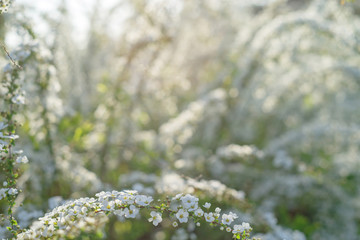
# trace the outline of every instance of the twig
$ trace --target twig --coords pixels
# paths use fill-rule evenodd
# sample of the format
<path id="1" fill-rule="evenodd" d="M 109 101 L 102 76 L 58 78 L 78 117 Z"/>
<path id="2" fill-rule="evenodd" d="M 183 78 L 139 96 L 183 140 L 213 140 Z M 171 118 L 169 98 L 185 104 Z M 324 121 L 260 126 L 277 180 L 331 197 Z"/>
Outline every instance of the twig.
<path id="1" fill-rule="evenodd" d="M 2 47 L 12 63 L 17 67 L 22 70 L 23 68 L 14 61 L 12 57 L 11 57 L 4 44 L 2 43 L 1 42 Z"/>

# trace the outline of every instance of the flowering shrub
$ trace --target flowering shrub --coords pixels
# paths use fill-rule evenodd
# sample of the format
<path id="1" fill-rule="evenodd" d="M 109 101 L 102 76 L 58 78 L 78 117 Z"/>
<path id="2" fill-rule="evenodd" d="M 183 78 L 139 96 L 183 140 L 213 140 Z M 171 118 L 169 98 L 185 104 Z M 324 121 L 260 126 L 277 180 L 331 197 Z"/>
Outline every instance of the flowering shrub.
<path id="1" fill-rule="evenodd" d="M 0 236 L 5 238 L 112 239 L 211 239 L 250 238 L 249 233 L 264 240 L 359 239 L 359 174 L 358 170 L 359 140 L 359 44 L 360 6 L 358 1 L 322 0 L 296 1 L 239 1 L 235 0 L 219 1 L 125 0 L 119 5 L 99 2 L 87 16 L 82 16 L 72 1 L 47 12 L 36 10 L 20 1 L 12 3 L 8 13 L 0 15 L 0 40 L 4 41 L 0 93 L 0 215 Z M 1 1 L 0 12 L 6 12 L 10 1 Z M 111 192 L 113 189 L 132 189 L 138 192 Z M 88 19 L 88 24 L 75 27 Z"/>

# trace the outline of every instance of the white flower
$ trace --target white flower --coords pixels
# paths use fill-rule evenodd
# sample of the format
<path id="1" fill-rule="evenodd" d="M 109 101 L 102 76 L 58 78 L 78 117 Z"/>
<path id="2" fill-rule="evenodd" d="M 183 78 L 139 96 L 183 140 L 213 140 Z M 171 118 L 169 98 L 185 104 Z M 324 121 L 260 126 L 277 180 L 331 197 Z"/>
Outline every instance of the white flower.
<path id="1" fill-rule="evenodd" d="M 203 216 L 204 212 L 201 208 L 199 208 L 194 212 L 196 216 L 200 217 Z"/>
<path id="2" fill-rule="evenodd" d="M 139 193 L 135 190 L 124 190 L 123 192 L 127 194 L 132 195 L 138 194 Z"/>
<path id="3" fill-rule="evenodd" d="M 231 232 L 231 228 L 229 227 L 227 227 L 226 230 L 227 232 Z"/>
<path id="4" fill-rule="evenodd" d="M 197 203 L 199 199 L 189 194 L 186 195 L 182 197 L 181 198 L 182 203 L 184 207 L 184 208 L 189 209 L 191 208 L 193 210 Z"/>
<path id="5" fill-rule="evenodd" d="M 221 225 L 220 230 L 223 231 L 224 229 L 223 225 L 222 227 Z"/>
<path id="6" fill-rule="evenodd" d="M 105 200 L 101 202 L 101 210 L 108 211 L 113 211 L 115 206 L 115 202 L 114 201 L 110 201 L 110 202 L 106 200 Z"/>
<path id="7" fill-rule="evenodd" d="M 65 217 L 65 213 L 63 212 L 62 211 L 59 215 L 58 222 L 57 220 L 57 224 L 59 228 L 60 229 L 64 229 L 66 228 L 66 224 L 68 219 L 69 218 Z"/>
<path id="8" fill-rule="evenodd" d="M 44 231 L 40 234 L 44 237 L 50 237 L 52 236 L 55 229 L 53 225 L 49 225 L 48 227 L 45 227 Z"/>
<path id="9" fill-rule="evenodd" d="M 6 193 L 8 189 L 6 188 L 1 188 L 0 191 L 0 200 L 6 197 Z"/>
<path id="10" fill-rule="evenodd" d="M 241 233 L 247 230 L 251 230 L 252 229 L 249 223 L 244 222 L 243 221 L 241 225 L 234 225 L 234 229 L 233 232 L 234 234 L 239 233 Z"/>
<path id="11" fill-rule="evenodd" d="M 200 227 L 200 225 L 201 225 L 199 221 L 198 223 L 197 221 L 196 226 Z"/>
<path id="12" fill-rule="evenodd" d="M 190 208 L 186 209 L 190 212 L 198 209 L 198 204 L 196 201 L 194 204 L 190 206 Z"/>
<path id="13" fill-rule="evenodd" d="M 162 221 L 162 218 L 161 213 L 160 213 L 153 211 L 150 214 L 151 216 L 152 217 L 148 219 L 149 222 L 153 222 L 153 225 L 156 226 Z"/>
<path id="14" fill-rule="evenodd" d="M 120 201 L 124 203 L 125 204 L 134 204 L 135 200 L 135 196 L 129 194 L 126 194 L 122 195 L 118 197 Z"/>
<path id="15" fill-rule="evenodd" d="M 252 230 L 252 229 L 249 223 L 245 222 L 242 222 L 242 226 L 244 229 L 245 230 Z"/>
<path id="16" fill-rule="evenodd" d="M 130 205 L 129 209 L 127 208 L 124 209 L 124 213 L 126 214 L 124 214 L 126 218 L 135 218 L 139 211 L 140 210 L 133 205 Z"/>
<path id="17" fill-rule="evenodd" d="M 180 209 L 176 214 L 176 216 L 178 219 L 180 223 L 186 223 L 188 220 L 189 213 L 188 212 L 183 210 L 184 209 Z"/>
<path id="18" fill-rule="evenodd" d="M 234 225 L 234 230 L 231 232 L 234 234 L 240 233 L 241 234 L 244 230 L 245 229 L 241 226 L 243 225 Z"/>
<path id="19" fill-rule="evenodd" d="M 74 208 L 69 210 L 69 214 L 70 216 L 74 216 L 85 217 L 87 209 L 86 207 L 82 207 L 82 208 L 79 206 L 75 206 Z"/>
<path id="20" fill-rule="evenodd" d="M 18 194 L 18 190 L 14 188 L 9 188 L 8 190 L 8 194 L 13 195 L 14 195 Z"/>
<path id="21" fill-rule="evenodd" d="M 207 202 L 202 206 L 205 207 L 207 209 L 209 209 L 211 206 L 211 204 Z"/>
<path id="22" fill-rule="evenodd" d="M 79 206 L 78 212 L 79 210 L 78 215 L 78 217 L 82 218 L 86 217 L 87 213 L 87 208 L 86 207 L 82 207 L 80 208 Z"/>
<path id="23" fill-rule="evenodd" d="M 229 215 L 234 219 L 237 219 L 238 217 L 236 213 L 230 212 L 229 211 Z"/>
<path id="24" fill-rule="evenodd" d="M 137 195 L 135 198 L 135 203 L 141 206 L 146 206 L 150 204 L 153 200 L 154 199 L 150 196 L 141 195 Z"/>
<path id="25" fill-rule="evenodd" d="M 230 225 L 233 221 L 235 219 L 231 216 L 233 215 L 227 214 L 223 214 L 222 217 L 222 223 L 226 225 Z"/>
<path id="26" fill-rule="evenodd" d="M 181 194 L 177 194 L 174 198 L 173 196 L 172 200 L 176 200 L 180 199 L 183 195 L 183 193 L 179 193 Z"/>
<path id="27" fill-rule="evenodd" d="M 19 104 L 17 105 L 24 104 L 25 104 L 25 97 L 22 95 L 20 95 L 18 94 L 14 96 L 11 100 L 14 104 Z"/>
<path id="28" fill-rule="evenodd" d="M 212 212 L 208 213 L 206 213 L 204 214 L 205 218 L 206 221 L 209 222 L 213 222 L 215 219 Z"/>
<path id="29" fill-rule="evenodd" d="M 111 197 L 116 198 L 117 197 L 119 193 L 117 191 L 113 190 L 110 195 Z"/>
<path id="30" fill-rule="evenodd" d="M 28 158 L 25 156 L 20 156 L 16 159 L 16 163 L 25 163 L 23 164 L 28 163 Z"/>
<path id="31" fill-rule="evenodd" d="M 5 187 L 9 184 L 5 181 L 3 183 L 4 188 Z"/>
<path id="32" fill-rule="evenodd" d="M 173 227 L 177 227 L 178 225 L 178 224 L 175 220 L 172 224 Z"/>
<path id="33" fill-rule="evenodd" d="M 216 207 L 215 212 L 219 214 L 221 211 L 222 210 L 218 207 Z"/>

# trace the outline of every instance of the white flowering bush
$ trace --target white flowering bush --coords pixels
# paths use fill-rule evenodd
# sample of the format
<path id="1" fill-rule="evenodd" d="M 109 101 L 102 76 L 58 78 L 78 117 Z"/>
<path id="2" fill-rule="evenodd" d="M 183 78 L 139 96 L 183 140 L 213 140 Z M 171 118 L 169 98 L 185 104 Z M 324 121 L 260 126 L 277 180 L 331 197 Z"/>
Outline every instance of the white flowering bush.
<path id="1" fill-rule="evenodd" d="M 359 46 L 360 6 L 358 1 L 322 0 L 294 1 L 241 1 L 233 0 L 219 1 L 125 0 L 120 4 L 99 2 L 93 6 L 90 0 L 84 17 L 75 3 L 56 3 L 49 9 L 20 1 L 0 1 L 0 39 L 3 51 L 0 96 L 0 218 L 0 234 L 1 238 L 36 239 L 224 239 L 243 239 L 260 238 L 265 240 L 344 239 L 359 239 L 359 218 L 358 126 L 360 50 Z"/>

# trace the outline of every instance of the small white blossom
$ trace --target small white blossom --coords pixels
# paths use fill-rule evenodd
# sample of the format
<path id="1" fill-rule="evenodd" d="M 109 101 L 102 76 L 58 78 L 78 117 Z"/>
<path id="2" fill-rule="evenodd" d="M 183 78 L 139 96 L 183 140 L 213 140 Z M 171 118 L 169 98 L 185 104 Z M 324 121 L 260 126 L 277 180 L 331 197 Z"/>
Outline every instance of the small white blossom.
<path id="1" fill-rule="evenodd" d="M 189 213 L 188 212 L 183 210 L 184 209 L 180 209 L 176 214 L 176 216 L 178 219 L 180 223 L 186 223 L 188 220 Z"/>
<path id="2" fill-rule="evenodd" d="M 251 230 L 252 229 L 249 223 L 244 222 L 243 221 L 241 225 L 234 225 L 234 229 L 233 232 L 234 234 L 239 233 L 241 233 L 247 230 Z"/>
<path id="3" fill-rule="evenodd" d="M 235 219 L 231 216 L 233 215 L 227 214 L 223 214 L 222 217 L 222 223 L 226 225 L 230 225 L 233 221 Z"/>
<path id="4" fill-rule="evenodd" d="M 129 210 L 128 208 L 124 209 L 124 213 L 126 214 L 124 214 L 126 218 L 135 218 L 139 211 L 140 210 L 133 205 L 130 205 Z"/>
<path id="5" fill-rule="evenodd" d="M 136 190 L 124 190 L 123 192 L 130 195 L 134 195 L 138 193 Z"/>
<path id="6" fill-rule="evenodd" d="M 113 201 L 109 201 L 105 200 L 100 204 L 102 204 L 101 209 L 105 211 L 113 211 L 115 206 L 115 202 Z"/>
<path id="7" fill-rule="evenodd" d="M 11 100 L 14 104 L 19 104 L 17 105 L 24 104 L 25 104 L 25 97 L 22 95 L 18 94 L 14 96 Z"/>
<path id="8" fill-rule="evenodd" d="M 203 216 L 204 212 L 201 208 L 198 208 L 194 213 L 195 215 L 199 217 Z"/>
<path id="9" fill-rule="evenodd" d="M 150 196 L 141 195 L 137 195 L 135 198 L 135 203 L 141 206 L 148 206 L 153 200 L 154 199 Z"/>
<path id="10" fill-rule="evenodd" d="M 153 222 L 153 225 L 156 226 L 162 221 L 162 218 L 161 213 L 160 213 L 153 211 L 150 214 L 151 216 L 152 217 L 148 219 L 149 222 Z"/>
<path id="11" fill-rule="evenodd" d="M 8 10 L 8 8 L 10 4 L 10 0 L 1 0 L 0 3 L 1 3 L 0 6 L 0 13 L 5 12 L 9 11 Z"/>
<path id="12" fill-rule="evenodd" d="M 242 222 L 242 227 L 246 230 L 251 230 L 252 229 L 249 223 L 245 222 Z"/>
<path id="13" fill-rule="evenodd" d="M 244 227 L 243 229 L 242 225 L 234 225 L 234 230 L 231 232 L 235 234 L 240 233 L 240 234 L 244 231 Z"/>
<path id="14" fill-rule="evenodd" d="M 28 158 L 25 156 L 20 156 L 16 159 L 16 163 L 25 163 L 23 164 L 28 163 Z"/>
<path id="15" fill-rule="evenodd" d="M 125 204 L 134 204 L 135 202 L 135 197 L 132 195 L 126 194 L 124 194 L 118 197 L 121 202 Z"/>
<path id="16" fill-rule="evenodd" d="M 230 212 L 229 211 L 229 215 L 234 219 L 237 219 L 238 217 L 236 213 Z"/>
<path id="17" fill-rule="evenodd" d="M 211 206 L 211 204 L 207 202 L 203 205 L 204 208 L 209 209 Z"/>
<path id="18" fill-rule="evenodd" d="M 0 191 L 0 200 L 6 197 L 6 193 L 8 189 L 6 188 L 1 188 Z"/>
<path id="19" fill-rule="evenodd" d="M 14 188 L 9 188 L 8 190 L 8 194 L 13 195 L 14 195 L 18 194 L 18 190 Z"/>
<path id="20" fill-rule="evenodd" d="M 177 194 L 174 198 L 173 196 L 172 200 L 176 200 L 180 199 L 183 195 L 183 193 L 179 193 L 181 194 Z"/>
<path id="21" fill-rule="evenodd" d="M 196 208 L 197 204 L 197 203 L 199 199 L 189 194 L 186 195 L 180 198 L 184 207 L 184 208 L 194 210 Z"/>
<path id="22" fill-rule="evenodd" d="M 213 222 L 215 219 L 212 212 L 208 213 L 206 213 L 204 214 L 205 218 L 206 221 L 209 222 Z"/>

